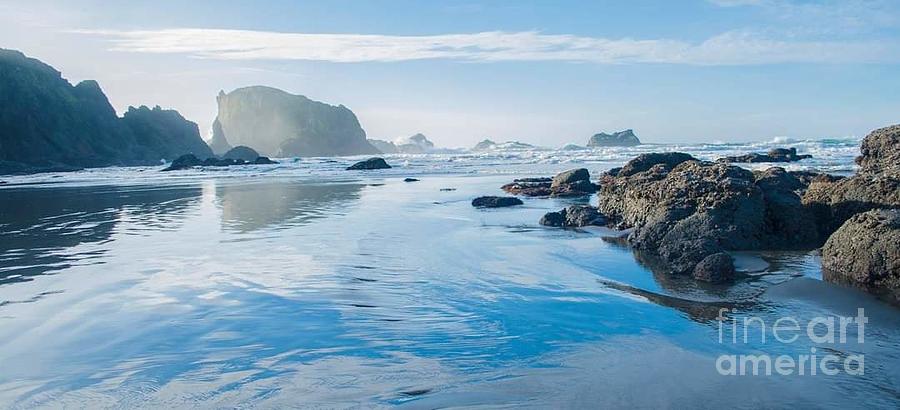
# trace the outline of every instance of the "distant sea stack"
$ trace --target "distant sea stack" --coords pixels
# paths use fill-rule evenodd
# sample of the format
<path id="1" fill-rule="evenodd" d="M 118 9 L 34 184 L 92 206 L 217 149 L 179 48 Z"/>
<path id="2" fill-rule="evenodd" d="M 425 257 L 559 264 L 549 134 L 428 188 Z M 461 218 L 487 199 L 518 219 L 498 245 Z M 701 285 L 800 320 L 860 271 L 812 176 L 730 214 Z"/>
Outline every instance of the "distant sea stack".
<path id="1" fill-rule="evenodd" d="M 374 147 L 383 153 L 388 154 L 402 153 L 403 154 L 422 154 L 434 150 L 434 145 L 423 133 L 418 133 L 409 137 L 398 138 L 392 142 L 374 139 L 368 140 Z"/>
<path id="2" fill-rule="evenodd" d="M 507 150 L 527 150 L 537 148 L 533 145 L 516 141 L 510 141 L 499 143 L 497 143 L 489 139 L 485 139 L 474 146 L 471 151 L 475 152 L 486 151 L 492 151 L 496 150 L 500 151 Z"/>
<path id="3" fill-rule="evenodd" d="M 237 89 L 229 93 L 220 92 L 217 98 L 218 114 L 213 125 L 213 138 L 210 144 L 218 155 L 231 146 L 242 145 L 250 147 L 265 156 L 289 157 L 294 156 L 333 156 L 375 154 L 380 152 L 366 140 L 366 135 L 354 113 L 343 105 L 335 106 L 312 100 L 304 96 L 291 94 L 275 88 L 260 86 L 253 86 Z"/>
<path id="4" fill-rule="evenodd" d="M 175 111 L 144 107 L 130 108 L 122 119 L 118 116 L 97 82 L 88 80 L 73 86 L 54 68 L 36 59 L 29 58 L 19 51 L 0 49 L 0 139 L 0 173 L 26 173 L 117 165 L 143 165 L 158 164 L 163 160 L 171 160 L 182 154 L 191 153 L 204 158 L 213 154 L 201 138 L 196 124 L 186 120 Z"/>
<path id="5" fill-rule="evenodd" d="M 615 132 L 611 134 L 603 133 L 599 133 L 592 136 L 587 143 L 587 147 L 623 147 L 640 145 L 641 142 L 630 128 L 623 131 Z"/>

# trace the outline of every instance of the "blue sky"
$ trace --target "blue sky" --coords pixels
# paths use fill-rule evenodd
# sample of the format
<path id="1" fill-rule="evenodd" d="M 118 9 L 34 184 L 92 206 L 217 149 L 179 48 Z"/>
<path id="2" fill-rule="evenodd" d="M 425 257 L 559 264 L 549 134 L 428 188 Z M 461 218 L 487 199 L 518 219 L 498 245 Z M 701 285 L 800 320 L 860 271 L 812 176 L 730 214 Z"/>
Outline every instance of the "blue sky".
<path id="1" fill-rule="evenodd" d="M 570 142 L 583 144 L 592 133 L 632 128 L 646 142 L 763 140 L 783 136 L 802 138 L 860 136 L 877 127 L 900 122 L 900 2 L 889 0 L 810 0 L 462 1 L 193 1 L 89 1 L 64 2 L 34 1 L 0 1 L 0 47 L 17 49 L 52 64 L 71 80 L 97 79 L 119 111 L 130 105 L 148 104 L 176 108 L 207 131 L 214 116 L 217 91 L 259 83 L 353 109 L 371 138 L 392 139 L 422 131 L 440 146 L 468 146 L 485 137 L 557 146 Z"/>

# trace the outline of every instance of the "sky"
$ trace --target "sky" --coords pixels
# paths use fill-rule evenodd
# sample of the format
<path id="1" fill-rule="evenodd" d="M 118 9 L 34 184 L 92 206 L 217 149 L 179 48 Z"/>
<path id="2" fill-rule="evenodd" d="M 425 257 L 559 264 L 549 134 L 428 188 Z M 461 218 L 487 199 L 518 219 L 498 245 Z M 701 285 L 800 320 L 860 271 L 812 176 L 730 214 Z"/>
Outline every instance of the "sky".
<path id="1" fill-rule="evenodd" d="M 549 146 L 586 142 L 592 134 L 631 128 L 645 142 L 731 142 L 769 140 L 777 137 L 810 138 L 861 136 L 878 127 L 900 122 L 900 0 L 816 0 L 446 1 L 168 1 L 97 1 L 0 0 L 0 48 L 14 48 L 53 66 L 72 82 L 95 78 L 120 114 L 130 105 L 155 105 L 176 109 L 198 125 L 206 138 L 216 113 L 215 94 L 248 85 L 268 85 L 332 104 L 343 104 L 355 112 L 369 137 L 389 140 L 422 132 L 440 147 L 470 146 L 483 139 L 514 140 Z"/>

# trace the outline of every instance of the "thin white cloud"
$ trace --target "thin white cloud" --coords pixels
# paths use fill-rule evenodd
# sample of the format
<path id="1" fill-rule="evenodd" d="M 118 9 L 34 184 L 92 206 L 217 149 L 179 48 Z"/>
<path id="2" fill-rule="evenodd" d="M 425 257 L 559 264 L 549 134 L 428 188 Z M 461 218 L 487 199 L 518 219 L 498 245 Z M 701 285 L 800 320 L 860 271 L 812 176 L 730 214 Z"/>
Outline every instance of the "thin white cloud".
<path id="1" fill-rule="evenodd" d="M 563 61 L 607 64 L 656 63 L 706 65 L 729 65 L 803 63 L 897 62 L 900 48 L 896 43 L 840 41 L 790 41 L 767 38 L 748 32 L 728 32 L 697 43 L 668 39 L 639 40 L 626 38 L 613 39 L 533 32 L 490 32 L 419 36 L 344 34 L 319 34 L 217 29 L 165 29 L 132 31 L 83 30 L 78 33 L 101 36 L 110 40 L 114 51 L 145 53 L 179 53 L 200 58 L 234 60 L 305 60 L 347 63 L 368 62 L 389 62 L 432 59 L 444 59 L 468 61 Z"/>

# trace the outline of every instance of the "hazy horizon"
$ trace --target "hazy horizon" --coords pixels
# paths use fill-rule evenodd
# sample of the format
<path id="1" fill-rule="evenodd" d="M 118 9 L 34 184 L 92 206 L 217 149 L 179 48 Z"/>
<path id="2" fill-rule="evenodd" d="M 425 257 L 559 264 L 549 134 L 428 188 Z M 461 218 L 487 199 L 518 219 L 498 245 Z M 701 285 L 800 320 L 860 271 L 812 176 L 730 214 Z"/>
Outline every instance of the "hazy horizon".
<path id="1" fill-rule="evenodd" d="M 0 47 L 14 49 L 52 65 L 72 82 L 96 79 L 120 114 L 129 106 L 156 105 L 177 110 L 200 127 L 206 138 L 216 112 L 216 93 L 250 85 L 265 85 L 354 110 L 369 138 L 391 140 L 421 132 L 441 147 L 469 147 L 486 137 L 499 141 L 515 140 L 548 147 L 585 143 L 592 134 L 632 128 L 644 142 L 734 142 L 794 138 L 860 137 L 873 129 L 895 123 L 900 107 L 900 3 L 882 1 L 697 0 L 678 3 L 646 0 L 624 4 L 609 2 L 399 2 L 373 4 L 361 2 L 298 3 L 289 1 L 179 4 L 173 1 L 132 2 L 127 4 L 87 1 L 77 5 L 41 0 L 20 4 L 0 0 L 0 33 L 6 41 Z"/>

